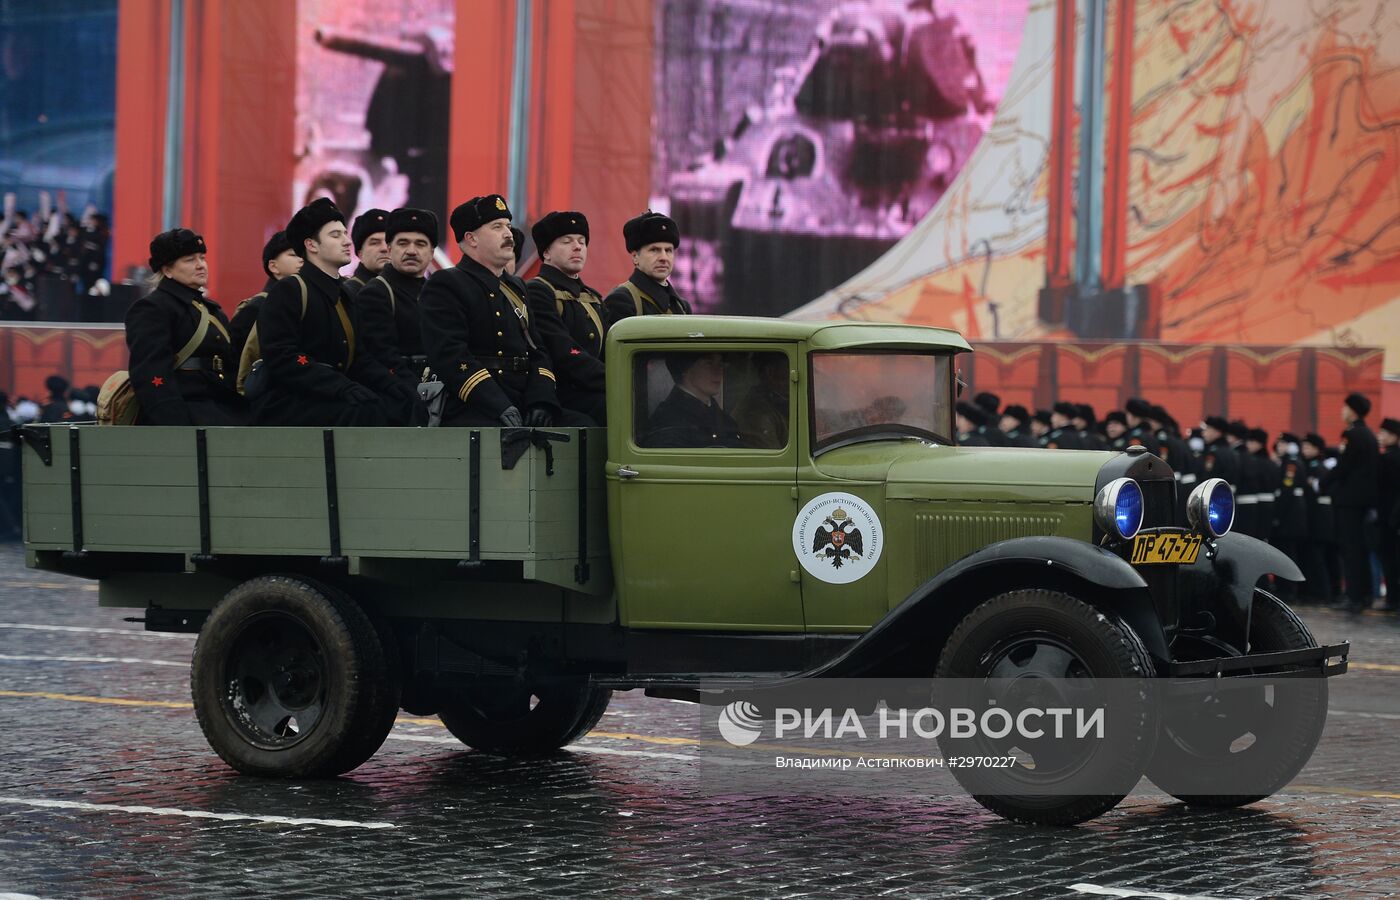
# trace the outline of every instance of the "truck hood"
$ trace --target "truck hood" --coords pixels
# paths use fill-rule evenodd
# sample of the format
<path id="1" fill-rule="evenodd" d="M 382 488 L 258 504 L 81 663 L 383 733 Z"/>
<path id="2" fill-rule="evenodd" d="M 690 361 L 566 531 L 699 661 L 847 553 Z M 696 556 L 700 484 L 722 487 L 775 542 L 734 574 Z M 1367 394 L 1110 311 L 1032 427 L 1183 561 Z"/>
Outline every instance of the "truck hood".
<path id="1" fill-rule="evenodd" d="M 1098 470 L 1118 453 L 1097 451 L 943 446 L 911 441 L 899 443 L 879 442 L 834 449 L 818 458 L 817 467 L 828 476 L 859 481 L 885 481 L 887 499 L 936 500 L 973 500 L 999 502 L 1092 502 Z"/>

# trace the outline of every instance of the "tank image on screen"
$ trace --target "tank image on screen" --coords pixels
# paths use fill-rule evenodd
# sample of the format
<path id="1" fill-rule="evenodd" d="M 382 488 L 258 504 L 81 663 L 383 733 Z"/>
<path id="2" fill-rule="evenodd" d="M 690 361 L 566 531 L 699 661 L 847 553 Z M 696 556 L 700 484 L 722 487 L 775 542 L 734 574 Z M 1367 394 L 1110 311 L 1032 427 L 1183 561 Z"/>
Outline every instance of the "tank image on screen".
<path id="1" fill-rule="evenodd" d="M 975 44 L 954 15 L 928 2 L 875 0 L 840 4 L 819 22 L 811 50 L 786 79 L 776 80 L 765 103 L 750 105 L 712 151 L 670 178 L 670 208 L 686 237 L 697 243 L 691 254 L 692 288 L 703 305 L 729 313 L 780 315 L 857 273 L 900 239 L 938 202 L 979 141 L 992 105 L 978 62 Z M 695 259 L 709 252 L 719 260 Z"/>

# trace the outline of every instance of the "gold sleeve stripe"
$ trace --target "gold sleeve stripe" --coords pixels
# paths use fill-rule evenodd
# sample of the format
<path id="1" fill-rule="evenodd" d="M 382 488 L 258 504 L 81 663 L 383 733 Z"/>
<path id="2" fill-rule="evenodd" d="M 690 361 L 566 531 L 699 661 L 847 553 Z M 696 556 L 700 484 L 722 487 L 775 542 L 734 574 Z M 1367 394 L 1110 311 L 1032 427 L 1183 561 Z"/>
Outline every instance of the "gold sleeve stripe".
<path id="1" fill-rule="evenodd" d="M 462 386 L 459 392 L 459 399 L 466 403 L 469 394 L 484 381 L 490 378 L 489 370 L 481 369 L 470 377 Z"/>
<path id="2" fill-rule="evenodd" d="M 544 376 L 557 383 L 557 379 L 554 373 L 550 369 L 541 367 L 538 371 L 540 375 Z"/>

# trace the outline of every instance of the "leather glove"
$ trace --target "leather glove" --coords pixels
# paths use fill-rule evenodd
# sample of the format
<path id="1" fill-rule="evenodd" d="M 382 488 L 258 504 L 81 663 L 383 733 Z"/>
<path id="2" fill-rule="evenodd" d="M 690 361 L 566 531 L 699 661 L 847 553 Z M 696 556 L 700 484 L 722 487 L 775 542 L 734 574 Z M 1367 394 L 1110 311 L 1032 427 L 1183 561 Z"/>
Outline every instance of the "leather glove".
<path id="1" fill-rule="evenodd" d="M 379 397 L 375 392 L 361 384 L 353 382 L 342 391 L 341 397 L 346 401 L 358 405 L 372 404 L 379 401 Z"/>
<path id="2" fill-rule="evenodd" d="M 499 418 L 503 426 L 517 428 L 522 426 L 523 422 L 521 414 L 518 408 L 514 406 L 511 406 L 502 412 Z"/>
<path id="3" fill-rule="evenodd" d="M 553 422 L 553 418 L 551 413 L 547 408 L 537 406 L 532 408 L 526 413 L 525 420 L 525 426 L 532 428 L 546 428 L 551 426 Z"/>

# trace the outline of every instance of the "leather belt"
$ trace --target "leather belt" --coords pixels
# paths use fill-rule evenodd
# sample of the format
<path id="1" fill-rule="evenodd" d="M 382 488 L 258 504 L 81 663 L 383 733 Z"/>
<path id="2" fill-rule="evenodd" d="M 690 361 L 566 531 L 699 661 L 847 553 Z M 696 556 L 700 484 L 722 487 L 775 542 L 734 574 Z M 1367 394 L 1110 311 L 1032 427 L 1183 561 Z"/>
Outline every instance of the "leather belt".
<path id="1" fill-rule="evenodd" d="M 485 361 L 482 366 L 491 371 L 505 373 L 525 373 L 529 371 L 531 366 L 529 357 L 508 357 Z"/>
<path id="2" fill-rule="evenodd" d="M 192 358 L 177 367 L 177 371 L 202 371 L 221 374 L 224 370 L 223 357 L 216 356 L 211 358 Z"/>

